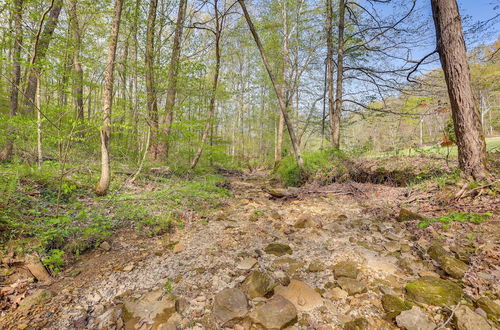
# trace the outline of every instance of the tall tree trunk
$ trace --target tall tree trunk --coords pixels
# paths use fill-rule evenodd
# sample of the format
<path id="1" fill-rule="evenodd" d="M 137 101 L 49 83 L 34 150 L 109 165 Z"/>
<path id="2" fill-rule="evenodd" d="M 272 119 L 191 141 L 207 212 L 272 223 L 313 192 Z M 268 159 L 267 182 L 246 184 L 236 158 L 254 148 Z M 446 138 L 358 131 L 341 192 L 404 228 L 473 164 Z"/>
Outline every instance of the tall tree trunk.
<path id="1" fill-rule="evenodd" d="M 288 16 L 286 4 L 286 1 L 283 1 L 282 15 L 283 21 L 283 32 L 282 55 L 282 68 L 281 72 L 282 76 L 281 89 L 281 93 L 285 99 L 286 111 L 288 111 L 287 82 L 287 74 L 286 76 L 287 68 L 287 64 L 289 53 L 288 41 L 289 37 L 288 26 Z M 274 167 L 278 166 L 278 165 L 282 158 L 283 141 L 284 125 L 284 117 L 280 110 L 279 112 L 279 120 L 277 128 L 275 147 Z"/>
<path id="2" fill-rule="evenodd" d="M 114 14 L 111 29 L 111 35 L 109 40 L 108 51 L 104 76 L 103 110 L 103 121 L 100 134 L 101 142 L 101 173 L 100 180 L 95 189 L 96 195 L 105 195 L 109 189 L 110 181 L 110 163 L 109 152 L 111 132 L 111 116 L 113 93 L 114 73 L 115 59 L 119 32 L 123 0 L 116 0 L 115 3 Z"/>
<path id="3" fill-rule="evenodd" d="M 335 107 L 333 113 L 330 120 L 331 124 L 332 144 L 333 148 L 339 148 L 340 144 L 340 125 L 342 108 L 343 88 L 343 84 L 344 40 L 345 16 L 345 0 L 339 0 L 339 8 L 338 39 L 337 68 L 336 92 L 335 101 Z M 333 67 L 331 70 L 332 77 L 333 75 Z"/>
<path id="4" fill-rule="evenodd" d="M 486 179 L 488 175 L 485 138 L 482 130 L 479 111 L 475 102 L 470 79 L 470 74 L 462 28 L 461 19 L 456 0 L 431 0 L 433 16 L 436 32 L 437 48 L 444 73 L 451 105 L 454 128 L 458 150 L 459 168 L 466 174 L 477 180 Z"/>
<path id="5" fill-rule="evenodd" d="M 305 170 L 304 163 L 301 155 L 300 148 L 292 123 L 288 115 L 286 108 L 285 96 L 281 93 L 279 89 L 274 75 L 272 71 L 268 60 L 263 48 L 262 44 L 243 0 L 238 0 L 239 3 L 243 11 L 246 20 L 255 42 L 258 48 L 263 62 L 272 84 L 277 97 L 281 112 L 283 115 L 290 137 L 292 145 L 295 158 L 300 169 L 303 171 Z"/>
<path id="6" fill-rule="evenodd" d="M 208 137 L 210 131 L 213 124 L 213 120 L 216 108 L 216 100 L 220 69 L 221 58 L 220 47 L 220 42 L 222 30 L 223 28 L 218 8 L 218 2 L 219 1 L 215 0 L 214 4 L 215 20 L 216 27 L 215 28 L 215 54 L 216 60 L 214 72 L 213 82 L 210 99 L 208 117 L 206 121 L 204 129 L 202 134 L 201 143 L 194 157 L 191 162 L 190 166 L 190 170 L 193 170 L 196 166 L 201 156 Z"/>
<path id="7" fill-rule="evenodd" d="M 21 68 L 20 64 L 21 60 L 22 36 L 22 20 L 23 0 L 16 0 L 13 4 L 13 11 L 12 9 L 14 24 L 14 34 L 12 60 L 13 60 L 11 81 L 10 100 L 9 115 L 11 118 L 17 115 L 19 90 L 21 74 Z M 13 152 L 13 130 L 9 129 L 7 133 L 6 142 L 3 149 L 0 153 L 0 161 L 5 161 L 11 159 Z"/>
<path id="8" fill-rule="evenodd" d="M 24 94 L 25 98 L 23 112 L 27 114 L 33 112 L 38 79 L 41 69 L 39 66 L 41 62 L 45 59 L 48 48 L 52 39 L 53 33 L 58 23 L 60 14 L 63 4 L 63 0 L 52 0 L 48 18 L 40 35 L 36 35 L 35 45 L 34 47 L 30 70 L 28 76 L 28 84 Z"/>
<path id="9" fill-rule="evenodd" d="M 147 111 L 148 111 L 149 124 L 151 133 L 148 154 L 151 159 L 157 159 L 158 153 L 158 111 L 156 89 L 154 75 L 154 47 L 155 25 L 157 10 L 158 0 L 152 0 L 150 1 L 147 25 L 145 58 L 146 76 Z"/>
<path id="10" fill-rule="evenodd" d="M 334 147 L 334 130 L 335 106 L 334 83 L 334 65 L 333 56 L 334 52 L 333 39 L 333 0 L 326 0 L 326 10 L 327 26 L 326 30 L 327 36 L 327 48 L 326 69 L 327 81 L 328 101 L 328 105 L 330 120 L 330 130 L 331 134 L 330 141 Z"/>
<path id="11" fill-rule="evenodd" d="M 180 0 L 179 5 L 176 25 L 173 43 L 172 53 L 168 75 L 169 81 L 168 79 L 167 95 L 165 107 L 165 122 L 163 126 L 162 138 L 158 148 L 159 150 L 159 157 L 165 159 L 167 158 L 169 153 L 171 129 L 173 121 L 174 109 L 176 101 L 177 87 L 180 59 L 183 28 L 186 12 L 187 0 Z"/>

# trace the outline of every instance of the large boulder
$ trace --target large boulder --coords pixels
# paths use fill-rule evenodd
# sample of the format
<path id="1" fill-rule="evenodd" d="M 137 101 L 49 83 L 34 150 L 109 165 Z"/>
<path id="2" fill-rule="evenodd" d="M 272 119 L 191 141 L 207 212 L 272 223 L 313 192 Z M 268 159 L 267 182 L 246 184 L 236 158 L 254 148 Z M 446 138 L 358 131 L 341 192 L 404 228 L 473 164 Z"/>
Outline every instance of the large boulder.
<path id="1" fill-rule="evenodd" d="M 433 330 L 436 328 L 436 324 L 430 319 L 428 315 L 423 312 L 419 307 L 415 306 L 408 310 L 404 311 L 396 317 L 396 322 L 399 327 L 403 329 L 410 330 Z"/>
<path id="2" fill-rule="evenodd" d="M 468 307 L 463 305 L 457 308 L 455 312 L 454 317 L 458 330 L 491 330 L 493 329 L 483 317 L 473 311 Z"/>
<path id="3" fill-rule="evenodd" d="M 275 283 L 272 277 L 268 273 L 261 271 L 253 271 L 247 277 L 242 284 L 241 288 L 245 292 L 247 296 L 251 299 L 264 296 L 273 290 Z"/>
<path id="4" fill-rule="evenodd" d="M 278 330 L 294 324 L 297 320 L 297 310 L 291 302 L 285 298 L 279 295 L 275 295 L 274 297 L 264 304 L 258 307 L 253 311 L 249 315 L 250 320 L 256 324 L 262 326 L 266 329 L 273 330 Z"/>
<path id="5" fill-rule="evenodd" d="M 288 286 L 279 286 L 275 288 L 275 294 L 280 295 L 284 297 L 294 304 L 297 310 L 306 312 L 318 307 L 323 304 L 323 300 L 320 294 L 315 290 L 311 287 L 305 283 L 297 280 L 292 280 Z"/>
<path id="6" fill-rule="evenodd" d="M 341 261 L 336 264 L 332 267 L 334 274 L 336 278 L 345 277 L 349 278 L 356 279 L 359 273 L 359 269 L 356 263 L 355 263 L 351 261 Z"/>
<path id="7" fill-rule="evenodd" d="M 421 221 L 425 220 L 425 218 L 419 214 L 411 211 L 407 209 L 401 207 L 397 220 L 401 222 L 405 221 L 409 221 L 416 220 Z"/>
<path id="8" fill-rule="evenodd" d="M 223 290 L 216 294 L 214 301 L 213 312 L 215 319 L 222 324 L 224 324 L 230 321 L 235 320 L 242 318 L 247 314 L 248 310 L 248 303 L 247 299 L 245 295 L 240 289 L 236 288 L 229 288 Z"/>
<path id="9" fill-rule="evenodd" d="M 406 285 L 406 295 L 410 300 L 431 305 L 444 306 L 454 306 L 459 302 L 463 294 L 462 288 L 457 284 L 453 282 L 430 276 L 423 276 L 417 280 Z"/>
<path id="10" fill-rule="evenodd" d="M 267 246 L 264 250 L 267 254 L 271 254 L 277 256 L 282 256 L 286 254 L 292 254 L 292 250 L 289 245 L 278 243 L 272 243 Z"/>
<path id="11" fill-rule="evenodd" d="M 467 264 L 449 255 L 445 249 L 440 246 L 436 245 L 432 245 L 427 251 L 430 257 L 437 262 L 440 266 L 447 274 L 456 279 L 462 279 L 466 272 L 468 268 Z"/>
<path id="12" fill-rule="evenodd" d="M 407 302 L 400 298 L 394 295 L 390 294 L 384 294 L 382 297 L 382 304 L 383 308 L 387 314 L 386 313 L 387 318 L 392 319 L 399 315 L 403 311 L 411 309 L 412 305 L 411 303 Z"/>

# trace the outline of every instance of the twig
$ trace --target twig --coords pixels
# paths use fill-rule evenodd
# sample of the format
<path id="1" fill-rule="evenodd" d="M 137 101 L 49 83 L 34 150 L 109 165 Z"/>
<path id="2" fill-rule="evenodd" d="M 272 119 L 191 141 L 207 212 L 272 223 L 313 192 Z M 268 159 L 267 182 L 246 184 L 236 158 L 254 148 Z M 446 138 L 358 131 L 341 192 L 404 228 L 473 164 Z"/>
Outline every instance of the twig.
<path id="1" fill-rule="evenodd" d="M 474 191 L 481 190 L 485 188 L 489 187 L 499 182 L 500 182 L 500 180 L 496 180 L 488 184 L 477 187 L 470 190 L 464 193 L 461 197 L 464 197 L 474 192 Z"/>
<path id="2" fill-rule="evenodd" d="M 460 301 L 453 309 L 452 311 L 451 309 L 451 314 L 448 318 L 443 324 L 436 328 L 434 329 L 437 330 L 442 329 L 450 322 L 459 306 L 461 305 Z M 462 297 L 462 295 L 460 299 L 461 301 Z"/>

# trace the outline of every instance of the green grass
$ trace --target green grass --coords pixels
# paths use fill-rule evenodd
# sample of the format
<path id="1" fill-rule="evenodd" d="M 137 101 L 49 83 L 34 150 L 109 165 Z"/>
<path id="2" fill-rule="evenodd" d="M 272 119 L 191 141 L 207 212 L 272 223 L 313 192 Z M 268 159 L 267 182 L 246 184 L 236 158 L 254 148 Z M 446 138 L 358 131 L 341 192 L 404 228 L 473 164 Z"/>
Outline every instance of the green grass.
<path id="1" fill-rule="evenodd" d="M 436 218 L 428 218 L 418 224 L 419 228 L 424 228 L 428 227 L 432 223 L 437 222 L 442 224 L 443 228 L 449 228 L 450 224 L 454 222 L 458 222 L 465 223 L 467 222 L 472 223 L 480 223 L 485 221 L 493 214 L 489 212 L 482 214 L 471 213 L 455 212 Z"/>

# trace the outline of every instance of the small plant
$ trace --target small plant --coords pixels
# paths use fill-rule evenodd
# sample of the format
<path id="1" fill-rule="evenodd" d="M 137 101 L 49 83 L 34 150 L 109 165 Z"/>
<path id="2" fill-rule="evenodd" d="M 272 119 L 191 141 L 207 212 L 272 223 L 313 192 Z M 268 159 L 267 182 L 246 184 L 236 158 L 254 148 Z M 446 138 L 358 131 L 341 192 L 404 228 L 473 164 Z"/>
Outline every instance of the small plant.
<path id="1" fill-rule="evenodd" d="M 65 263 L 63 258 L 64 252 L 64 251 L 57 249 L 52 249 L 47 257 L 43 259 L 43 264 L 49 268 L 53 274 L 56 274 L 60 272 Z"/>
<path id="2" fill-rule="evenodd" d="M 170 295 L 173 294 L 173 285 L 171 281 L 170 280 L 166 280 L 165 284 L 164 285 L 164 289 L 165 293 Z"/>
<path id="3" fill-rule="evenodd" d="M 480 223 L 485 221 L 493 214 L 489 212 L 482 214 L 468 213 L 456 212 L 451 213 L 437 218 L 428 218 L 418 224 L 419 228 L 424 228 L 428 227 L 431 223 L 436 222 L 442 223 L 445 230 L 450 227 L 451 223 L 455 222 L 459 222 L 466 223 L 464 222 L 475 223 Z"/>

